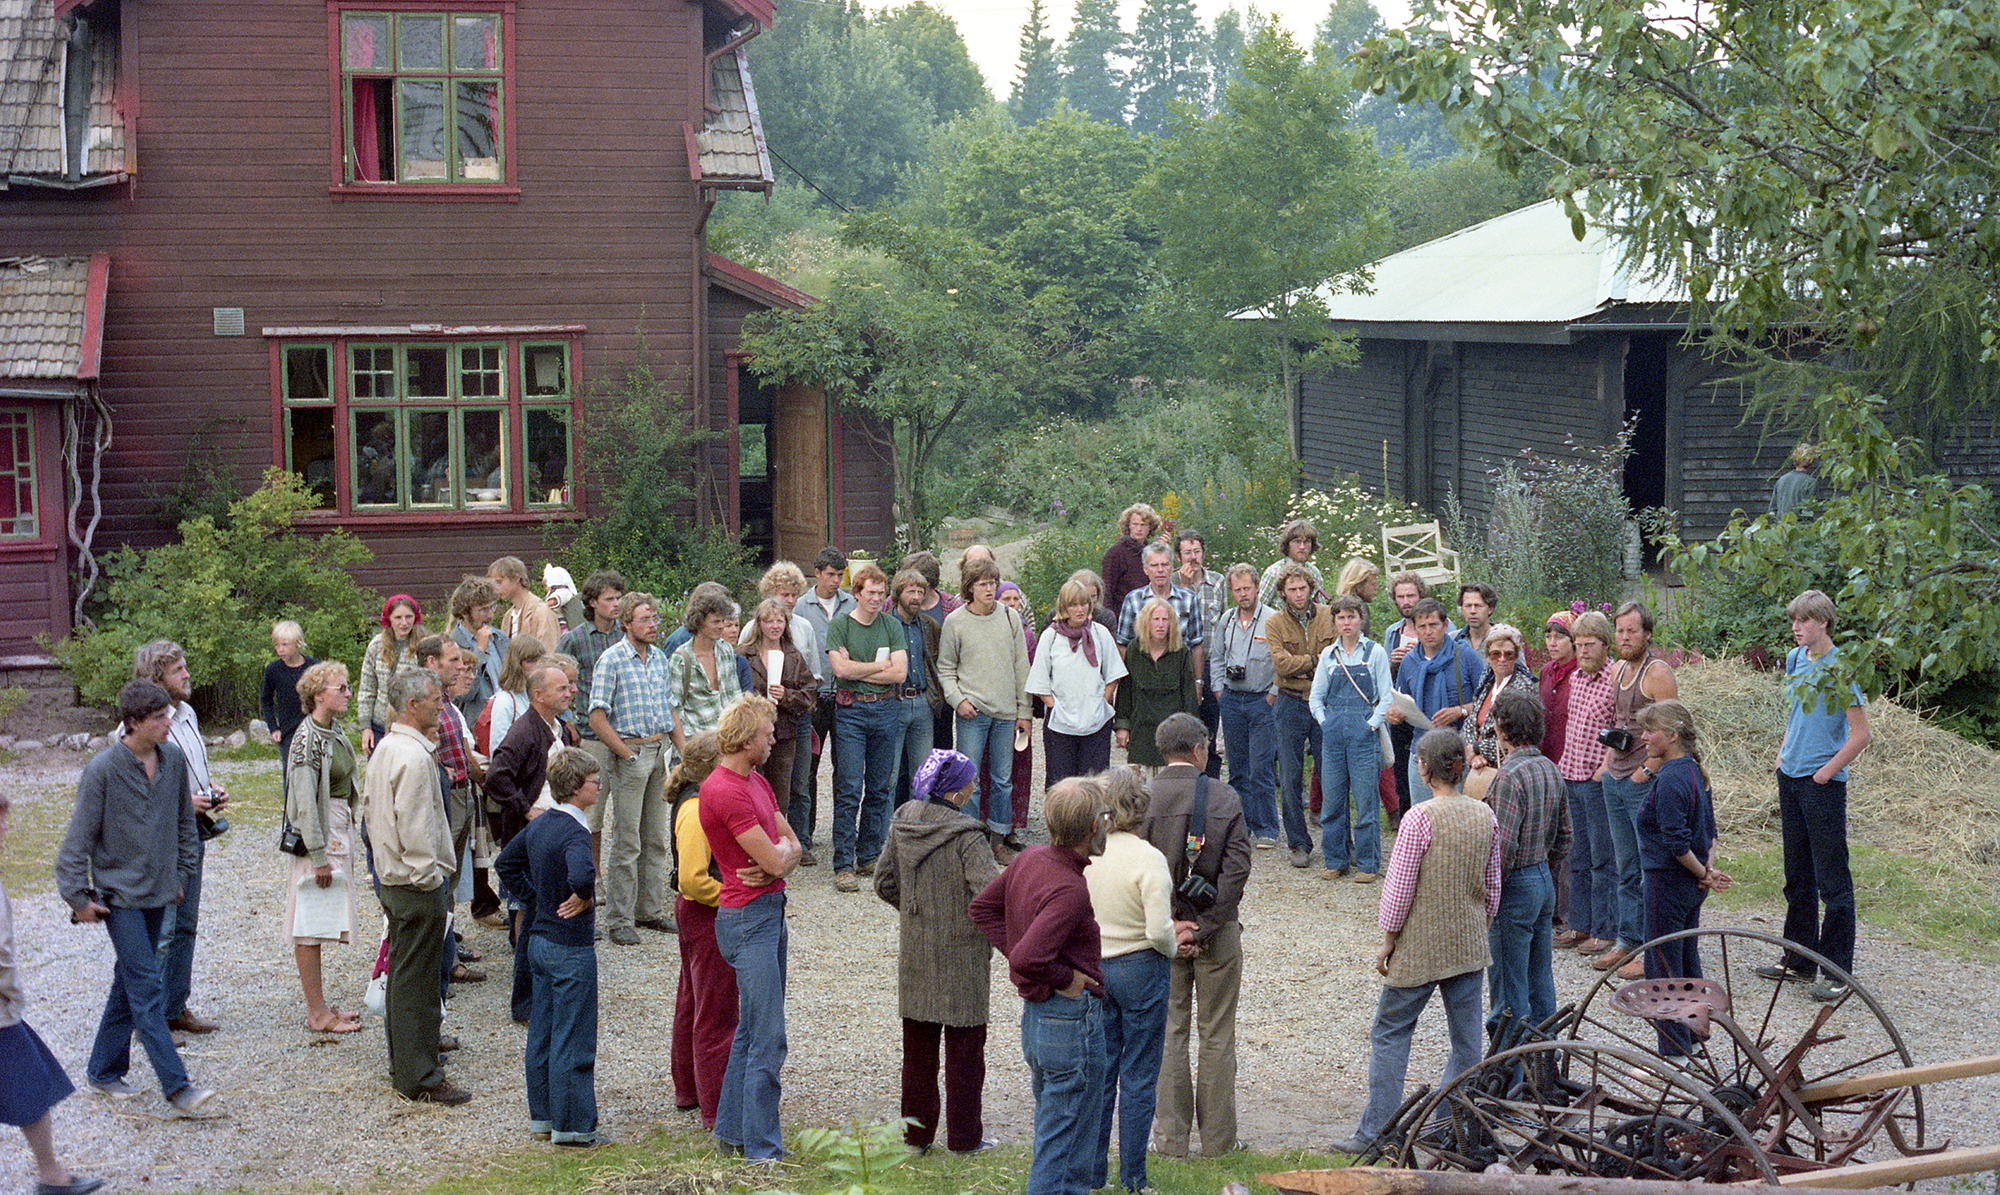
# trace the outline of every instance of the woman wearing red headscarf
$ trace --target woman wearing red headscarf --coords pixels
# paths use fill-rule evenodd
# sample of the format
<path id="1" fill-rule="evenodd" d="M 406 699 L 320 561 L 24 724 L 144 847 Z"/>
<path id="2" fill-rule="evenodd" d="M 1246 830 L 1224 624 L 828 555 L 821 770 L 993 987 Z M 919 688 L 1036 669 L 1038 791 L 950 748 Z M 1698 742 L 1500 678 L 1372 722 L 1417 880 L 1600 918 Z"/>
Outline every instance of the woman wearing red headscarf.
<path id="1" fill-rule="evenodd" d="M 370 641 L 361 660 L 356 716 L 361 726 L 364 753 L 372 753 L 373 744 L 384 735 L 386 726 L 393 720 L 386 696 L 387 682 L 400 667 L 416 665 L 415 645 L 429 634 L 421 621 L 421 608 L 414 597 L 398 593 L 385 600 L 380 616 L 381 630 Z"/>

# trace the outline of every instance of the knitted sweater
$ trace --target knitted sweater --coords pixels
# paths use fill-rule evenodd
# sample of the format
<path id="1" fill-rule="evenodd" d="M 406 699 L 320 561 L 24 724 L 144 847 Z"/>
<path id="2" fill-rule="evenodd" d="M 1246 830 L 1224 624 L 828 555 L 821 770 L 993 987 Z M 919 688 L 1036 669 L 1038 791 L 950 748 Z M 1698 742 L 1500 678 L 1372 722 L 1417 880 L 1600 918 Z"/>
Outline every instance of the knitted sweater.
<path id="1" fill-rule="evenodd" d="M 938 671 L 947 705 L 955 709 L 962 701 L 970 701 L 978 713 L 999 719 L 1026 719 L 1033 714 L 1026 688 L 1030 664 L 1027 645 L 1018 615 L 1009 607 L 996 603 L 992 610 L 982 616 L 966 605 L 946 616 L 939 644 Z"/>
<path id="2" fill-rule="evenodd" d="M 989 1021 L 991 947 L 967 913 L 970 901 L 1000 873 L 980 822 L 948 804 L 933 800 L 906 802 L 896 813 L 875 870 L 876 894 L 899 910 L 899 1011 L 907 1019 L 959 1027 L 983 1025 Z"/>
<path id="3" fill-rule="evenodd" d="M 1399 833 L 1383 894 L 1380 924 L 1385 931 L 1400 931 L 1390 962 L 1386 984 L 1397 987 L 1415 987 L 1489 966 L 1487 926 L 1499 900 L 1495 855 L 1496 817 L 1486 805 L 1456 792 L 1415 805 L 1410 815 L 1428 823 Z M 1400 925 L 1391 923 L 1398 893 L 1410 893 L 1412 869 L 1416 877 Z"/>
<path id="4" fill-rule="evenodd" d="M 1112 958 L 1150 948 L 1168 958 L 1177 954 L 1171 907 L 1171 879 L 1165 855 L 1150 842 L 1130 832 L 1119 831 L 1109 834 L 1103 854 L 1091 860 L 1084 874 L 1099 927 L 1102 958 Z"/>

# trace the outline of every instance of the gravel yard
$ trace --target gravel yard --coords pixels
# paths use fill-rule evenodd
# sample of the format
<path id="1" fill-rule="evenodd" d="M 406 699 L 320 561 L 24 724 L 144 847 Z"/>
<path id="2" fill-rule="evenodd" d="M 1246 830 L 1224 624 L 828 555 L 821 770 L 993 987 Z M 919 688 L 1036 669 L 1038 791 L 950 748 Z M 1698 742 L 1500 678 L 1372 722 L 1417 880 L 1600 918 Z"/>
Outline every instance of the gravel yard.
<path id="1" fill-rule="evenodd" d="M 476 1098 L 455 1111 L 403 1102 L 390 1091 L 380 1022 L 343 1037 L 309 1034 L 288 946 L 279 939 L 281 867 L 268 833 L 247 827 L 210 844 L 194 1007 L 224 1027 L 184 1050 L 195 1080 L 219 1089 L 230 1117 L 201 1123 L 171 1122 L 140 1051 L 131 1076 L 143 1093 L 123 1107 L 81 1092 L 55 1114 L 61 1152 L 72 1167 L 127 1189 L 398 1188 L 549 1147 L 526 1136 L 521 1064 L 524 1031 L 506 1016 L 508 950 L 499 932 L 475 926 L 467 939 L 485 952 L 489 983 L 459 986 L 445 1025 L 465 1041 L 449 1073 Z M 1377 980 L 1372 971 L 1378 887 L 1322 881 L 1318 869 L 1294 870 L 1283 850 L 1260 852 L 1243 912 L 1246 971 L 1239 1023 L 1242 1136 L 1258 1149 L 1313 1147 L 1352 1129 L 1363 1093 Z M 788 1127 L 895 1116 L 899 1069 L 894 911 L 870 894 L 839 895 L 826 866 L 799 871 L 790 889 L 789 1059 L 783 1109 Z M 667 1058 L 679 954 L 672 938 L 646 933 L 638 947 L 602 946 L 598 1096 L 605 1130 L 618 1141 L 699 1128 L 692 1114 L 675 1111 Z M 1864 921 L 1857 971 L 1901 1028 L 1917 1063 L 2000 1051 L 2000 985 L 1994 970 L 1884 938 Z M 46 891 L 11 892 L 31 1021 L 79 1083 L 112 968 L 102 929 L 69 925 L 62 904 Z M 1011 1143 L 1029 1138 L 1031 1102 L 1015 1029 L 1019 1007 L 997 958 L 986 1092 L 989 1135 Z M 1937 1085 L 1927 1091 L 1930 1139 L 1963 1145 L 2000 1143 L 2000 1076 Z M 358 1007 L 380 927 L 379 909 L 363 894 L 361 943 L 326 951 L 328 997 L 343 1007 Z M 81 757 L 57 752 L 9 770 L 16 801 L 65 801 Z M 1436 1008 L 1419 1029 L 1411 1082 L 1433 1077 L 1445 1051 L 1441 1015 Z M 1711 905 L 1706 921 L 1777 930 L 1778 908 Z M 1780 1039 L 1788 1045 L 1813 1009 L 1796 986 L 1779 997 Z M 1597 973 L 1559 952 L 1556 970 L 1560 999 L 1579 999 Z M 0 1147 L 0 1187 L 26 1188 L 33 1172 L 25 1147 Z M 274 764 L 224 766 L 228 777 Z"/>

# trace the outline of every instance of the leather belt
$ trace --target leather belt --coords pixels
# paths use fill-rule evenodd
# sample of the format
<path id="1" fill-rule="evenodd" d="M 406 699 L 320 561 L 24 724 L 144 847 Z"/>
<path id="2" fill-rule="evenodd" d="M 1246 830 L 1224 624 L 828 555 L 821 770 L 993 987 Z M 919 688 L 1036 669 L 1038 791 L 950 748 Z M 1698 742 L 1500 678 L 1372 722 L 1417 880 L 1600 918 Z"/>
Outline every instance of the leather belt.
<path id="1" fill-rule="evenodd" d="M 894 693 L 865 693 L 857 691 L 851 691 L 854 702 L 865 703 L 871 703 L 886 699 L 896 699 L 898 695 Z"/>
<path id="2" fill-rule="evenodd" d="M 618 736 L 629 746 L 643 746 L 658 743 L 667 736 L 662 732 L 644 737 L 633 737 L 622 735 Z"/>

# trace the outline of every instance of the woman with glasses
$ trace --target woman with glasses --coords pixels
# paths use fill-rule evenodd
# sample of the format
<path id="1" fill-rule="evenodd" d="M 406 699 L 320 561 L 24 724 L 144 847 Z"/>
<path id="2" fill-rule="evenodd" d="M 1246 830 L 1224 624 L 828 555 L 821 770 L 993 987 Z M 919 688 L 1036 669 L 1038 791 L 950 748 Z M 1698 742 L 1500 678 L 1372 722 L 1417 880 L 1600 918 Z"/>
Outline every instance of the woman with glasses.
<path id="1" fill-rule="evenodd" d="M 285 893 L 285 929 L 291 941 L 308 1009 L 307 1028 L 319 1033 L 348 1033 L 359 1029 L 359 1014 L 332 1008 L 325 1000 L 322 984 L 321 945 L 330 942 L 346 944 L 352 940 L 355 924 L 355 897 L 351 863 L 353 808 L 357 794 L 355 757 L 339 715 L 347 711 L 351 696 L 347 667 L 336 660 L 315 664 L 300 677 L 296 687 L 305 716 L 292 736 L 286 767 L 286 820 L 306 853 L 290 856 Z M 337 877 L 341 882 L 341 893 L 328 893 Z"/>
<path id="2" fill-rule="evenodd" d="M 1458 729 L 1466 744 L 1472 773 L 1467 779 L 1468 792 L 1482 793 L 1502 755 L 1497 743 L 1495 723 L 1492 714 L 1495 699 L 1502 692 L 1513 688 L 1539 699 L 1537 679 L 1528 669 L 1524 634 L 1510 623 L 1495 623 L 1489 627 L 1481 649 L 1487 668 L 1486 676 L 1470 708 L 1469 715 L 1460 722 Z"/>

